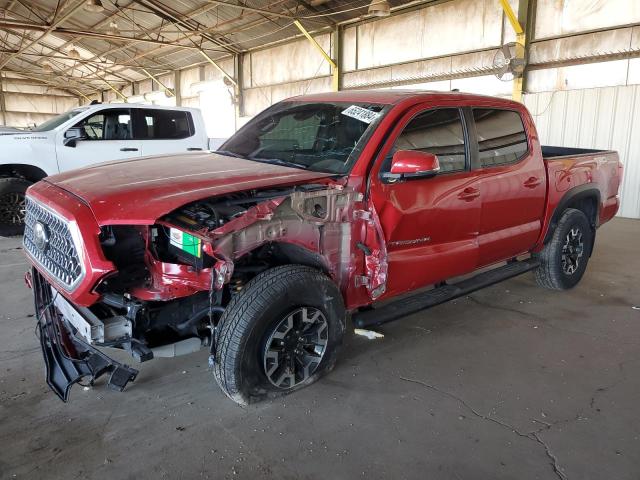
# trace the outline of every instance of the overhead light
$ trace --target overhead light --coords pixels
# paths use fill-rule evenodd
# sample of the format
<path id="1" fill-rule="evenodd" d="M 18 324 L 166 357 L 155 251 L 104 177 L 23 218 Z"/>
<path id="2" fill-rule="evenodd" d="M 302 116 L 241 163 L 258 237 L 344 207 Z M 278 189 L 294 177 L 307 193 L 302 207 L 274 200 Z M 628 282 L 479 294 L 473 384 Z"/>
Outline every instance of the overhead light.
<path id="1" fill-rule="evenodd" d="M 112 35 L 119 35 L 120 33 L 119 28 L 116 22 L 114 21 L 112 21 L 109 23 L 109 27 L 106 31 L 107 34 Z"/>
<path id="2" fill-rule="evenodd" d="M 70 47 L 72 48 L 68 51 L 68 57 L 74 59 L 78 59 L 80 58 L 80 54 L 78 50 L 74 47 Z"/>
<path id="3" fill-rule="evenodd" d="M 50 62 L 48 61 L 43 61 L 42 64 L 41 64 L 44 71 L 44 72 L 49 73 L 53 73 L 53 68 Z"/>
<path id="4" fill-rule="evenodd" d="M 99 0 L 87 0 L 83 6 L 84 10 L 94 13 L 98 13 L 103 11 L 104 7 L 101 1 Z"/>
<path id="5" fill-rule="evenodd" d="M 387 0 L 372 0 L 368 8 L 368 14 L 373 16 L 380 17 L 386 17 L 390 15 L 390 6 Z"/>

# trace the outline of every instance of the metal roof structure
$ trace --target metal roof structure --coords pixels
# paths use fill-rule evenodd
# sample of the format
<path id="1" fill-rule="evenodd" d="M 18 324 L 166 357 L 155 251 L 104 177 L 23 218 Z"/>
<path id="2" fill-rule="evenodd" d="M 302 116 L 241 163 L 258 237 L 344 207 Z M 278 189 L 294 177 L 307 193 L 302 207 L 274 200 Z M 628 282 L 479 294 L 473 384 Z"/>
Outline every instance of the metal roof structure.
<path id="1" fill-rule="evenodd" d="M 297 37 L 301 33 L 294 23 L 297 19 L 311 32 L 329 31 L 338 25 L 366 18 L 370 0 L 96 0 L 6 0 L 0 8 L 0 70 L 7 76 L 26 79 L 69 91 L 83 96 L 111 88 L 120 88 L 125 84 L 211 60 L 218 60 Z M 388 3 L 392 9 L 431 2 L 392 0 Z"/>

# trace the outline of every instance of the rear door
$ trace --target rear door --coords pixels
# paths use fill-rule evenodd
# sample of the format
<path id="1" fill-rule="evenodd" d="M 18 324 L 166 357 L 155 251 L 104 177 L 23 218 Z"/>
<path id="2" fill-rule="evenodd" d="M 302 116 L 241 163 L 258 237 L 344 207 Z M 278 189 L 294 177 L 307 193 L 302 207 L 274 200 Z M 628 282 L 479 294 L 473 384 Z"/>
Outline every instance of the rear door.
<path id="1" fill-rule="evenodd" d="M 540 155 L 535 153 L 520 112 L 514 110 L 486 107 L 473 107 L 473 125 L 472 130 L 478 141 L 471 144 L 478 149 L 476 171 L 479 176 L 479 186 L 481 193 L 481 209 L 479 239 L 479 266 L 484 266 L 513 257 L 528 251 L 535 244 L 541 229 L 541 222 L 544 213 L 546 193 L 546 173 L 544 163 Z"/>
<path id="2" fill-rule="evenodd" d="M 75 146 L 64 146 L 64 132 L 60 132 L 56 140 L 56 152 L 60 171 L 64 171 L 89 166 L 93 164 L 106 161 L 126 159 L 139 157 L 141 153 L 140 142 L 133 139 L 133 131 L 131 110 L 127 108 L 107 108 L 95 111 L 72 126 L 82 128 L 86 134 L 88 138 L 76 142 Z"/>
<path id="3" fill-rule="evenodd" d="M 200 151 L 205 149 L 207 145 L 202 145 L 201 135 L 196 136 L 195 127 L 191 112 L 179 110 L 155 109 L 138 109 L 135 135 L 141 142 L 143 156 L 176 153 L 182 153 L 190 151 Z"/>
<path id="4" fill-rule="evenodd" d="M 477 239 L 480 217 L 480 194 L 475 172 L 470 169 L 468 135 L 463 109 L 454 103 L 436 109 L 425 106 L 416 107 L 407 113 L 394 130 L 381 152 L 380 166 L 373 169 L 370 194 L 381 223 L 388 254 L 388 270 L 386 296 L 391 296 L 433 284 L 474 270 L 477 264 L 478 248 Z M 399 150 L 419 150 L 437 154 L 442 169 L 435 177 L 409 180 L 393 183 L 383 179 L 381 173 L 389 171 L 393 153 Z"/>

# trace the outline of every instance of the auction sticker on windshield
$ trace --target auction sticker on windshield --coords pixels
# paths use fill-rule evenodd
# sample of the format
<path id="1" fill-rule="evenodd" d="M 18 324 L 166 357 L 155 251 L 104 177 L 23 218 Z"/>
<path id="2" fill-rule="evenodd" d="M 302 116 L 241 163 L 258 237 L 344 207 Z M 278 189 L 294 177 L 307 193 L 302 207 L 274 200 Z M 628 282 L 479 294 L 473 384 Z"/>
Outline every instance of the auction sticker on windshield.
<path id="1" fill-rule="evenodd" d="M 344 115 L 354 118 L 363 122 L 369 124 L 375 120 L 379 117 L 379 113 L 356 105 L 352 105 L 341 112 Z"/>

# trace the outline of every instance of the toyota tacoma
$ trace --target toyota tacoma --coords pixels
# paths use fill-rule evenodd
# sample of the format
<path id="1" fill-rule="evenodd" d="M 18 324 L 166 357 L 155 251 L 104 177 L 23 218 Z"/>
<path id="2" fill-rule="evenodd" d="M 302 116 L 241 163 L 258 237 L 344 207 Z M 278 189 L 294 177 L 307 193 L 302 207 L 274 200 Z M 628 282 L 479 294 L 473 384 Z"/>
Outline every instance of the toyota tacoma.
<path id="1" fill-rule="evenodd" d="M 597 228 L 617 214 L 622 167 L 616 152 L 541 146 L 531 115 L 522 104 L 508 100 L 453 92 L 357 91 L 299 96 L 275 104 L 249 122 L 216 151 L 147 157 L 104 164 L 48 177 L 29 188 L 26 198 L 24 249 L 33 266 L 25 278 L 34 291 L 37 323 L 49 387 L 65 402 L 72 385 L 82 380 L 91 383 L 106 374 L 108 385 L 121 391 L 139 372 L 107 355 L 107 347 L 126 350 L 138 361 L 177 356 L 207 347 L 214 378 L 226 395 L 240 405 L 285 394 L 314 382 L 334 366 L 348 321 L 360 328 L 374 327 L 532 270 L 540 286 L 557 290 L 572 288 L 581 280 L 592 252 Z"/>

